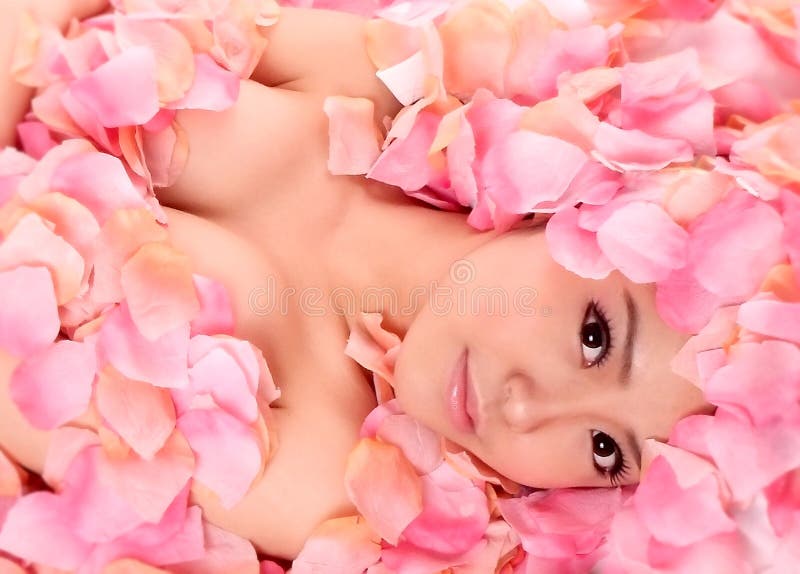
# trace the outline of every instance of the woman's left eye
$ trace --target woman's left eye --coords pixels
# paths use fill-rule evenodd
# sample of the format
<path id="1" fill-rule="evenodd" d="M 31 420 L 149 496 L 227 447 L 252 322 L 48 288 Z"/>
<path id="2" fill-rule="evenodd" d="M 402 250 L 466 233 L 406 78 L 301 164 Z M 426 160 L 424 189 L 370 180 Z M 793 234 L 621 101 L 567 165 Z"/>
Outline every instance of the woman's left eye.
<path id="1" fill-rule="evenodd" d="M 607 358 L 612 345 L 611 330 L 608 320 L 596 301 L 592 301 L 587 308 L 583 321 L 580 335 L 583 359 L 584 358 L 584 367 L 596 366 L 600 366 Z"/>

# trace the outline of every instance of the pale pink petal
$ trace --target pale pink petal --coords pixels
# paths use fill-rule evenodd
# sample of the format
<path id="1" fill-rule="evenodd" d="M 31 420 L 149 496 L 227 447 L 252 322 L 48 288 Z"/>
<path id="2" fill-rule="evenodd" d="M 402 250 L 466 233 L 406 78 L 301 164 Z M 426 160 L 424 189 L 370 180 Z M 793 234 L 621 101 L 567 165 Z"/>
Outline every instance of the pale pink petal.
<path id="1" fill-rule="evenodd" d="M 510 135 L 501 142 L 488 150 L 482 164 L 482 178 L 488 194 L 492 197 L 496 204 L 513 213 L 527 213 L 536 207 L 541 202 L 558 200 L 565 192 L 587 161 L 587 156 L 584 151 L 572 144 L 556 138 L 524 130 L 520 130 Z"/>
<path id="2" fill-rule="evenodd" d="M 193 366 L 204 357 L 216 349 L 221 349 L 228 353 L 235 360 L 245 377 L 249 388 L 253 394 L 257 391 L 262 372 L 267 367 L 261 351 L 256 347 L 247 341 L 224 335 L 211 337 L 211 336 L 200 335 L 194 337 L 190 340 L 189 355 L 189 366 Z"/>
<path id="3" fill-rule="evenodd" d="M 331 96 L 325 99 L 323 108 L 329 120 L 329 146 L 328 169 L 333 175 L 355 175 L 366 174 L 371 168 L 380 154 L 378 142 L 379 136 L 375 125 L 373 101 L 367 98 L 353 98 L 341 96 Z"/>
<path id="4" fill-rule="evenodd" d="M 705 289 L 722 297 L 747 297 L 755 292 L 769 269 L 786 256 L 781 243 L 783 225 L 780 215 L 773 207 L 741 190 L 732 190 L 726 198 L 696 220 L 689 228 L 689 260 L 695 271 L 695 277 Z"/>
<path id="5" fill-rule="evenodd" d="M 431 473 L 422 477 L 423 493 L 423 511 L 404 531 L 402 535 L 403 539 L 421 549 L 449 556 L 458 555 L 471 549 L 482 539 L 489 522 L 488 502 L 482 486 L 477 486 L 470 480 L 458 473 L 448 464 L 442 464 Z"/>
<path id="6" fill-rule="evenodd" d="M 71 85 L 70 92 L 76 99 L 96 113 L 101 124 L 106 127 L 119 127 L 129 125 L 142 125 L 154 117 L 159 108 L 159 98 L 157 82 L 156 57 L 151 49 L 146 47 L 131 47 Z"/>
<path id="7" fill-rule="evenodd" d="M 162 243 L 148 243 L 141 247 L 125 264 L 121 270 L 120 281 L 132 319 L 138 330 L 144 337 L 152 341 L 172 330 L 180 327 L 192 320 L 199 309 L 199 305 L 192 277 L 191 262 L 189 258 L 169 245 Z"/>
<path id="8" fill-rule="evenodd" d="M 409 106 L 425 95 L 426 81 L 428 63 L 422 50 L 416 52 L 404 60 L 394 65 L 377 71 L 376 75 L 392 93 L 397 100 L 405 106 Z"/>
<path id="9" fill-rule="evenodd" d="M 219 66 L 215 61 L 205 54 L 195 54 L 194 59 L 195 76 L 191 87 L 186 93 L 184 97 L 168 106 L 172 109 L 199 109 L 213 111 L 224 111 L 232 107 L 237 100 L 239 95 L 241 79 L 235 74 Z"/>
<path id="10" fill-rule="evenodd" d="M 91 397 L 96 370 L 95 345 L 64 340 L 28 356 L 18 365 L 12 375 L 9 389 L 11 397 L 19 409 L 34 426 L 43 429 L 53 429 L 68 422 L 84 413 L 88 407 Z"/>
<path id="11" fill-rule="evenodd" d="M 150 459 L 162 448 L 175 427 L 175 411 L 169 392 L 142 382 L 126 378 L 112 369 L 106 368 L 99 375 L 96 391 L 97 408 L 107 424 L 136 452 L 145 459 Z"/>
<path id="12" fill-rule="evenodd" d="M 698 334 L 690 338 L 674 356 L 670 363 L 672 371 L 699 386 L 706 377 L 700 375 L 697 362 L 699 353 L 711 350 L 721 350 L 722 346 L 731 341 L 735 332 L 736 318 L 738 308 L 734 306 L 718 308 L 707 323 Z"/>
<path id="13" fill-rule="evenodd" d="M 292 564 L 291 574 L 326 574 L 361 573 L 380 559 L 381 555 L 380 537 L 375 534 L 360 516 L 329 519 L 315 529 Z"/>
<path id="14" fill-rule="evenodd" d="M 0 299 L 4 301 L 14 301 L 14 305 L 0 305 L 0 347 L 15 355 L 22 357 L 46 348 L 55 340 L 60 328 L 56 297 L 50 273 L 45 267 L 22 267 L 0 273 Z"/>
<path id="15" fill-rule="evenodd" d="M 595 233 L 578 227 L 578 209 L 570 207 L 557 212 L 548 220 L 545 233 L 548 245 L 553 259 L 570 271 L 584 277 L 592 279 L 603 279 L 615 268 L 601 250 L 597 242 Z"/>
<path id="16" fill-rule="evenodd" d="M 114 210 L 122 208 L 136 208 L 145 206 L 143 195 L 134 185 L 120 160 L 108 154 L 92 152 L 72 156 L 61 163 L 53 174 L 52 189 L 75 199 L 90 209 L 101 224 L 105 223 Z"/>
<path id="17" fill-rule="evenodd" d="M 74 570 L 83 564 L 91 549 L 91 545 L 81 539 L 71 526 L 71 518 L 62 499 L 50 492 L 35 492 L 20 499 L 10 510 L 0 533 L 0 548 L 25 560 L 47 565 L 64 570 Z"/>
<path id="18" fill-rule="evenodd" d="M 398 447 L 372 439 L 362 439 L 348 457 L 347 467 L 345 475 L 345 485 L 349 498 L 374 531 L 391 544 L 397 544 L 400 535 L 406 528 L 422 511 L 422 484 L 414 469 Z"/>
<path id="19" fill-rule="evenodd" d="M 650 283 L 666 279 L 673 270 L 683 267 L 686 262 L 688 238 L 687 232 L 670 218 L 659 205 L 653 203 L 633 201 L 619 207 L 597 230 L 597 241 L 605 256 L 631 280 L 638 283 Z"/>
<path id="20" fill-rule="evenodd" d="M 686 141 L 652 136 L 638 129 L 621 129 L 602 121 L 596 132 L 594 142 L 597 152 L 602 159 L 616 167 L 625 170 L 654 170 L 663 168 L 672 163 L 692 161 L 694 154 L 692 148 Z"/>
<path id="21" fill-rule="evenodd" d="M 156 386 L 168 388 L 181 388 L 188 385 L 188 367 L 187 362 L 189 338 L 188 333 L 188 325 L 181 326 L 153 341 L 148 340 L 139 333 L 134 324 L 126 305 L 122 305 L 108 314 L 101 328 L 98 348 L 102 355 L 121 373 L 131 379 L 148 382 Z"/>
<path id="22" fill-rule="evenodd" d="M 200 306 L 198 313 L 190 323 L 192 337 L 199 334 L 211 335 L 222 334 L 233 335 L 234 319 L 230 297 L 225 286 L 218 281 L 202 275 L 194 274 L 193 279 Z"/>
<path id="23" fill-rule="evenodd" d="M 35 266 L 40 265 L 46 266 L 52 274 L 58 304 L 66 303 L 77 295 L 81 287 L 85 268 L 83 258 L 77 250 L 62 238 L 51 231 L 44 221 L 37 214 L 29 214 L 22 217 L 0 245 L 0 270 L 21 265 Z"/>
<path id="24" fill-rule="evenodd" d="M 261 453 L 256 435 L 249 427 L 222 410 L 192 410 L 182 415 L 178 420 L 178 429 L 185 435 L 197 457 L 197 464 L 194 477 L 217 494 L 224 508 L 230 508 L 240 501 L 247 492 L 261 468 Z"/>

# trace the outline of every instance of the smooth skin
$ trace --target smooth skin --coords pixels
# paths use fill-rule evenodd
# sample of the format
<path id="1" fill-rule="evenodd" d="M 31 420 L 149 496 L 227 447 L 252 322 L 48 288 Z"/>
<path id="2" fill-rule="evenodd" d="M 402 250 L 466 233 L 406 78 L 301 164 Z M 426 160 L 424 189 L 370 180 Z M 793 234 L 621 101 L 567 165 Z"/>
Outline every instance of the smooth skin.
<path id="1" fill-rule="evenodd" d="M 197 272 L 218 279 L 229 289 L 237 322 L 236 335 L 259 345 L 283 394 L 275 407 L 280 446 L 264 477 L 233 510 L 225 510 L 213 499 L 195 499 L 211 522 L 253 541 L 258 549 L 272 556 L 293 559 L 315 526 L 325 519 L 355 513 L 341 484 L 347 456 L 358 440 L 359 425 L 376 403 L 367 373 L 342 353 L 356 313 L 383 311 L 387 328 L 407 338 L 397 364 L 396 391 L 402 408 L 513 479 L 536 487 L 609 485 L 609 477 L 598 471 L 592 433 L 599 430 L 612 439 L 630 466 L 620 483 L 636 483 L 639 472 L 635 452 L 646 437 L 666 438 L 672 425 L 683 415 L 709 410 L 698 389 L 671 373 L 668 361 L 687 337 L 670 330 L 655 313 L 652 286 L 634 285 L 617 273 L 602 281 L 585 280 L 563 270 L 549 257 L 539 219 L 523 222 L 511 233 L 477 232 L 466 225 L 466 215 L 433 210 L 391 188 L 359 177 L 333 177 L 327 170 L 327 121 L 321 105 L 328 94 L 369 97 L 376 103 L 376 121 L 395 114 L 401 106 L 377 79 L 364 48 L 364 20 L 336 12 L 285 9 L 278 24 L 269 31 L 270 45 L 252 78 L 243 82 L 240 100 L 227 112 L 184 111 L 177 116 L 192 145 L 186 170 L 174 187 L 156 191 L 169 216 L 169 233 L 175 245 L 191 257 Z M 7 381 L 17 359 L 0 354 L 0 445 L 28 468 L 41 471 L 49 436 L 25 423 L 8 396 Z M 455 361 L 469 347 L 473 391 L 480 406 L 476 432 L 462 433 L 448 419 L 446 390 Z M 520 289 L 535 289 L 536 297 L 526 303 L 536 315 L 512 307 L 505 313 L 479 305 L 458 309 L 459 297 L 479 302 L 483 288 L 506 293 L 509 303 Z M 2 143 L 13 142 L 13 126 L 32 95 L 5 76 L 1 77 L 4 115 Z M 39 14 L 63 26 L 69 13 L 82 18 L 104 9 L 102 2 L 38 1 Z M 620 380 L 630 307 L 625 290 L 637 309 L 636 335 L 630 348 L 630 383 Z M 599 302 L 612 326 L 610 339 L 597 347 L 598 317 L 587 313 L 592 301 Z M 4 5 L 0 20 L 7 26 L 16 7 Z M 466 264 L 473 277 L 465 282 L 453 270 Z M 7 63 L 12 42 L 4 39 L 0 62 Z M 599 367 L 587 364 L 605 350 L 607 357 Z"/>

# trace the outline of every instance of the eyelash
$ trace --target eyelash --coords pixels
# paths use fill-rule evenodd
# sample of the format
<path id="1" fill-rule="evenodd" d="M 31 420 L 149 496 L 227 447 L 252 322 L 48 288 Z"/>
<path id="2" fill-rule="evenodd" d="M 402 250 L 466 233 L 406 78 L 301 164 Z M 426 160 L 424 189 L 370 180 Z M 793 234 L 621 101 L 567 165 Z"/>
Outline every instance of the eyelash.
<path id="1" fill-rule="evenodd" d="M 612 486 L 618 486 L 619 484 L 620 478 L 624 477 L 628 469 L 628 465 L 622 451 L 618 446 L 615 440 L 614 441 L 619 458 L 619 462 L 612 470 L 606 470 L 596 464 L 595 467 L 602 476 L 608 476 Z"/>

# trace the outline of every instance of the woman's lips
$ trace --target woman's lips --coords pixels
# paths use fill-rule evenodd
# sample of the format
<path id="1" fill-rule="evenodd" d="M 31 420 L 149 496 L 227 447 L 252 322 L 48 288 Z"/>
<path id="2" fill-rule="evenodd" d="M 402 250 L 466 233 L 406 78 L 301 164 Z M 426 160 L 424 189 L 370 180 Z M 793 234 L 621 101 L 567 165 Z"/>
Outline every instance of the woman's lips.
<path id="1" fill-rule="evenodd" d="M 474 390 L 470 388 L 469 380 L 468 349 L 465 349 L 458 359 L 452 371 L 451 378 L 446 394 L 446 408 L 450 421 L 456 429 L 462 432 L 471 433 L 475 430 L 474 418 L 469 414 L 475 412 Z"/>

